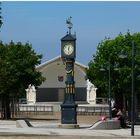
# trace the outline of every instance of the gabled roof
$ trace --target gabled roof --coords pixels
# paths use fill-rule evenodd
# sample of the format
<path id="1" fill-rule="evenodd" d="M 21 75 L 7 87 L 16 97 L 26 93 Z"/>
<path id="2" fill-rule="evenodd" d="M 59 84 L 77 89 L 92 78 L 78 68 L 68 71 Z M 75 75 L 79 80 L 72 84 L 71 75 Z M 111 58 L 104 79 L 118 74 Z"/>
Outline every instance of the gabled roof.
<path id="1" fill-rule="evenodd" d="M 37 69 L 45 66 L 58 60 L 62 61 L 61 56 L 58 56 L 48 61 L 46 61 L 43 63 L 35 67 L 37 68 Z M 76 61 L 75 64 L 83 69 L 87 69 L 88 67 Z"/>
<path id="2" fill-rule="evenodd" d="M 65 35 L 61 40 L 63 41 L 67 41 L 70 40 L 68 41 L 75 40 L 76 40 L 76 35 L 70 34 Z"/>

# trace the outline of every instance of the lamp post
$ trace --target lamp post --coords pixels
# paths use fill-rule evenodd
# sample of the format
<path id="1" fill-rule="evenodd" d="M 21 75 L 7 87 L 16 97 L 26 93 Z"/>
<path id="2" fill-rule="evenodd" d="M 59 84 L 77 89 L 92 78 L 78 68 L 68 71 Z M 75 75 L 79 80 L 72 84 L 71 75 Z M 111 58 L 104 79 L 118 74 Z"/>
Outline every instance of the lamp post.
<path id="1" fill-rule="evenodd" d="M 109 75 L 109 118 L 111 119 L 112 118 L 111 105 L 111 73 L 110 64 L 111 66 L 110 61 L 110 57 L 109 60 L 109 71 L 108 69 Z"/>
<path id="2" fill-rule="evenodd" d="M 135 98 L 134 83 L 134 57 L 135 51 L 134 53 L 135 48 L 133 40 L 131 43 L 132 49 L 132 75 L 131 73 L 132 77 L 132 81 L 131 85 L 132 83 L 131 88 L 131 136 L 134 136 L 134 130 L 135 116 Z M 123 58 L 127 57 L 125 56 L 127 55 L 122 54 L 118 57 Z"/>
<path id="3" fill-rule="evenodd" d="M 135 122 L 134 123 L 135 119 L 135 101 L 134 88 L 134 51 L 135 47 L 134 46 L 134 42 L 132 42 L 132 85 L 131 98 L 131 136 L 134 136 L 134 124 Z"/>
<path id="4" fill-rule="evenodd" d="M 108 98 L 109 112 L 109 116 L 110 120 L 112 117 L 111 104 L 111 64 L 110 59 L 109 57 L 108 64 L 108 77 L 109 75 L 108 82 Z M 103 67 L 99 70 L 101 71 L 105 71 L 105 69 Z M 116 67 L 114 70 L 118 70 Z"/>
<path id="5" fill-rule="evenodd" d="M 3 23 L 2 20 L 2 16 L 0 15 L 0 29 Z M 1 7 L 0 8 L 0 13 L 1 15 Z M 1 2 L 0 1 L 0 6 L 1 6 Z"/>

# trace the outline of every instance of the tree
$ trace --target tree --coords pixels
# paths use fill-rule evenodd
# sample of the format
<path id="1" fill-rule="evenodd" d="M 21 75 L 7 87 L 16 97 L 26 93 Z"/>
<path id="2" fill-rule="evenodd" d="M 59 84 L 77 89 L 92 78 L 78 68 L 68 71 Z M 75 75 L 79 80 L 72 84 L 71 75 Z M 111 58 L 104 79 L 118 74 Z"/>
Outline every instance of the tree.
<path id="1" fill-rule="evenodd" d="M 3 119 L 9 119 L 10 117 L 10 106 L 9 108 L 10 102 L 10 98 L 15 97 L 20 97 L 24 95 L 25 91 L 29 84 L 32 84 L 36 86 L 40 85 L 45 79 L 42 76 L 40 72 L 35 69 L 36 65 L 40 64 L 41 62 L 42 55 L 40 55 L 36 54 L 32 47 L 29 43 L 24 44 L 24 45 L 20 42 L 16 43 L 16 44 L 12 41 L 8 44 L 2 44 L 4 43 L 0 42 L 0 93 L 2 101 L 3 117 Z"/>
<path id="2" fill-rule="evenodd" d="M 137 55 L 138 50 L 140 53 L 140 33 L 134 33 L 132 36 L 129 31 L 124 35 L 121 32 L 115 39 L 107 38 L 106 38 L 98 44 L 97 49 L 96 55 L 95 56 L 94 54 L 92 59 L 89 63 L 89 68 L 87 71 L 87 76 L 100 90 L 102 97 L 103 95 L 107 97 L 108 97 L 108 71 L 107 69 L 109 61 L 110 58 L 111 70 L 111 95 L 116 99 L 117 105 L 118 103 L 121 109 L 123 107 L 123 103 L 122 99 L 129 99 L 131 95 L 131 71 L 132 59 L 131 50 L 132 52 L 131 46 L 131 42 L 134 41 L 135 46 L 136 50 L 135 57 L 135 70 L 134 68 L 135 74 L 135 91 L 138 97 L 140 94 L 140 86 L 138 85 L 140 82 L 140 70 L 139 65 L 140 67 L 140 61 L 138 53 Z M 123 59 L 119 58 L 119 54 L 123 51 L 127 53 L 127 58 Z M 106 71 L 102 73 L 100 70 L 102 64 L 105 67 Z M 117 66 L 119 70 L 118 71 L 114 71 L 114 66 Z"/>

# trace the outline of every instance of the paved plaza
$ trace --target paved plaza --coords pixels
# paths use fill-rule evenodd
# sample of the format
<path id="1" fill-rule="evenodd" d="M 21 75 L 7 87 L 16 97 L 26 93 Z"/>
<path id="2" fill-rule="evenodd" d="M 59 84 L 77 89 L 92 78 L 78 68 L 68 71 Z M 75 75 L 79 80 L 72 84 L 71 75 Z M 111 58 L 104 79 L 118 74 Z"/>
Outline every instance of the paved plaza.
<path id="1" fill-rule="evenodd" d="M 16 125 L 16 120 L 8 121 L 1 120 L 0 123 L 0 138 L 56 138 L 54 139 L 59 138 L 74 138 L 72 139 L 83 138 L 83 139 L 90 138 L 92 139 L 97 138 L 102 138 L 102 139 L 106 138 L 111 139 L 111 138 L 128 139 L 126 138 L 131 139 L 135 138 L 136 139 L 140 139 L 140 125 L 136 125 L 135 128 L 135 136 L 131 136 L 131 128 L 124 129 L 108 130 L 91 130 L 87 129 L 91 126 L 88 122 L 88 124 L 80 123 L 80 128 L 78 129 L 63 129 L 58 127 L 58 125 L 61 123 L 57 122 L 53 122 L 43 121 L 38 120 L 30 121 L 33 127 L 23 128 L 17 128 Z"/>

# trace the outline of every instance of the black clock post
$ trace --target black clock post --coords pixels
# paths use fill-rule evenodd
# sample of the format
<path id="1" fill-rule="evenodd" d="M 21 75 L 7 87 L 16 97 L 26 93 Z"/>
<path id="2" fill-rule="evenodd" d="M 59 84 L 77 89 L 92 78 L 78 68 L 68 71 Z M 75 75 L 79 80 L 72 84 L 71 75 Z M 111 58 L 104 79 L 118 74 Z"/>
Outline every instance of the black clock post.
<path id="1" fill-rule="evenodd" d="M 68 25 L 69 31 L 61 40 L 61 57 L 65 65 L 66 75 L 66 79 L 65 84 L 66 82 L 65 95 L 63 104 L 61 104 L 61 124 L 63 124 L 59 126 L 64 127 L 65 125 L 68 129 L 69 127 L 76 128 L 80 126 L 78 125 L 77 124 L 77 113 L 76 108 L 77 110 L 77 104 L 75 102 L 75 89 L 74 72 L 74 66 L 76 55 L 76 35 L 71 34 L 72 23 L 71 22 L 71 17 L 67 19 L 66 22 Z"/>

